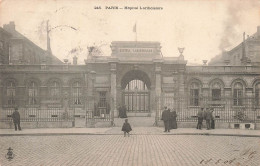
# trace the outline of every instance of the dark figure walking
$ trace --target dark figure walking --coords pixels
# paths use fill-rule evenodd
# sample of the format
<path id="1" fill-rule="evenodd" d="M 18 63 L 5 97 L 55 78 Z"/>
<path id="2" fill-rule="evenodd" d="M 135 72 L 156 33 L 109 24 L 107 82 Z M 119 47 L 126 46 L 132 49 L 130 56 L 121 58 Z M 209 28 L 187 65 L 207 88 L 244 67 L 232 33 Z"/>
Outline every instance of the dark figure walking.
<path id="1" fill-rule="evenodd" d="M 167 109 L 167 107 L 164 107 L 164 111 L 162 112 L 162 116 L 161 120 L 165 121 L 164 122 L 165 130 L 164 132 L 170 132 L 170 128 L 169 124 L 170 118 L 170 111 L 171 110 Z"/>
<path id="2" fill-rule="evenodd" d="M 126 133 L 127 133 L 129 138 L 130 133 L 128 132 L 132 131 L 131 125 L 128 123 L 128 119 L 125 119 L 125 122 L 122 127 L 122 131 L 124 132 L 124 137 L 126 137 Z"/>
<path id="3" fill-rule="evenodd" d="M 176 122 L 177 115 L 175 110 L 174 109 L 171 113 L 170 111 L 170 119 L 169 123 L 170 129 L 177 129 L 177 120 Z"/>
<path id="4" fill-rule="evenodd" d="M 197 129 L 201 129 L 203 121 L 204 116 L 203 118 L 204 114 L 203 116 L 203 108 L 200 109 L 202 110 L 199 110 L 197 115 L 198 119 Z"/>
<path id="5" fill-rule="evenodd" d="M 15 110 L 12 115 L 13 122 L 15 126 L 15 131 L 17 131 L 17 127 L 18 125 L 18 129 L 21 130 L 20 123 L 20 115 L 18 111 L 18 108 L 15 108 Z"/>

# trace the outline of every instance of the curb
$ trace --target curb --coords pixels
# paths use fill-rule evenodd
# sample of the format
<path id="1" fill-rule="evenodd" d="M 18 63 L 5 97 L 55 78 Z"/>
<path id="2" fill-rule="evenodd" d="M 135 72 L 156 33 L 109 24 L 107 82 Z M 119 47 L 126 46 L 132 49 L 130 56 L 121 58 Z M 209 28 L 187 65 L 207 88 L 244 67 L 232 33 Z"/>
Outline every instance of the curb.
<path id="1" fill-rule="evenodd" d="M 31 133 L 29 134 L 0 134 L 0 137 L 13 136 L 55 136 L 72 135 L 122 135 L 124 134 L 114 133 L 115 134 L 111 133 Z M 159 134 L 154 133 L 148 134 L 144 133 L 146 134 L 130 134 L 133 135 L 167 135 L 187 135 L 204 136 L 228 136 L 245 137 L 259 137 L 260 139 L 260 135 L 254 135 L 236 134 L 219 134 L 201 133 L 171 133 L 163 134 L 157 133 Z"/>

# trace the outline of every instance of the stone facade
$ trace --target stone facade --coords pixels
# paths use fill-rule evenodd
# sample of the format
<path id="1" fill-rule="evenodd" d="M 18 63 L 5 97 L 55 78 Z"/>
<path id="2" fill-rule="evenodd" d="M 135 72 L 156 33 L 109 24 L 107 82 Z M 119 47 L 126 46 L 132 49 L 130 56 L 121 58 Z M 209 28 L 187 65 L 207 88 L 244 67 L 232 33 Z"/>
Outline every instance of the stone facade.
<path id="1" fill-rule="evenodd" d="M 50 127 L 55 127 L 56 121 L 59 128 L 61 124 L 67 124 L 63 127 L 88 127 L 103 122 L 107 125 L 113 124 L 114 118 L 118 117 L 118 106 L 127 105 L 128 116 L 147 117 L 152 117 L 156 123 L 160 120 L 160 115 L 164 105 L 176 109 L 178 113 L 178 117 L 180 121 L 194 122 L 196 119 L 197 112 L 200 107 L 207 107 L 211 106 L 217 109 L 215 116 L 225 123 L 229 123 L 230 118 L 237 114 L 238 110 L 242 109 L 248 111 L 247 120 L 257 122 L 260 117 L 259 103 L 260 81 L 260 66 L 256 65 L 243 65 L 237 66 L 233 65 L 215 66 L 187 66 L 182 52 L 179 57 L 162 57 L 160 43 L 156 42 L 130 42 L 111 42 L 111 48 L 112 52 L 111 56 L 99 56 L 92 54 L 91 49 L 89 49 L 88 59 L 85 60 L 85 65 L 70 64 L 52 61 L 52 65 L 45 63 L 30 62 L 24 61 L 9 63 L 0 65 L 0 109 L 2 117 L 0 119 L 0 127 L 4 128 L 10 125 L 10 115 L 14 107 L 20 108 L 23 120 L 36 126 L 49 126 L 40 124 L 51 124 Z M 16 53 L 11 51 L 9 56 L 14 57 Z M 22 57 L 26 58 L 28 54 L 23 52 Z M 28 43 L 22 39 L 21 44 Z M 32 44 L 30 50 L 35 50 Z M 10 37 L 9 32 L 5 36 Z M 45 54 L 45 58 L 51 55 Z M 12 40 L 8 38 L 7 41 Z"/>

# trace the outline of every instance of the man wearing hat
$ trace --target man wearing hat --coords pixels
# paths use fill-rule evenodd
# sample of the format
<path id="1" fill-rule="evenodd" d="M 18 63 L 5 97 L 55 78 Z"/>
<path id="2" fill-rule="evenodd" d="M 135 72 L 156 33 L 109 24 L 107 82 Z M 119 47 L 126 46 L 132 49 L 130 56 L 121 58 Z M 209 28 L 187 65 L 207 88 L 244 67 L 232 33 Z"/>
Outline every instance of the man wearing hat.
<path id="1" fill-rule="evenodd" d="M 199 110 L 197 114 L 198 120 L 197 129 L 201 129 L 203 121 L 204 116 L 203 109 L 202 107 L 201 110 Z"/>
<path id="2" fill-rule="evenodd" d="M 20 115 L 18 111 L 18 109 L 16 106 L 15 110 L 12 115 L 13 122 L 15 126 L 15 131 L 17 131 L 17 127 L 18 125 L 18 129 L 21 130 L 20 123 Z"/>
<path id="3" fill-rule="evenodd" d="M 166 105 L 164 108 L 164 112 L 163 110 L 162 115 L 161 121 L 162 119 L 164 121 L 165 131 L 163 132 L 170 132 L 170 128 L 169 124 L 170 120 L 170 110 L 166 108 L 168 107 Z"/>

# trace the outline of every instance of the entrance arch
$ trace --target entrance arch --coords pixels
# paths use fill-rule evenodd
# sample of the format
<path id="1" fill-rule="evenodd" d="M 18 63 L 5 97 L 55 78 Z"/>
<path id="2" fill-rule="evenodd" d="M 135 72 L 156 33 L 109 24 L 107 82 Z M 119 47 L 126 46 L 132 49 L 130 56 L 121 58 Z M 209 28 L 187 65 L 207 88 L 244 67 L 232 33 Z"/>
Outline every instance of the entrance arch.
<path id="1" fill-rule="evenodd" d="M 145 72 L 138 70 L 134 70 L 127 72 L 122 79 L 121 83 L 122 91 L 122 104 L 126 105 L 127 111 L 127 112 L 140 113 L 149 113 L 150 111 L 150 94 L 151 84 L 150 80 L 148 76 Z"/>

